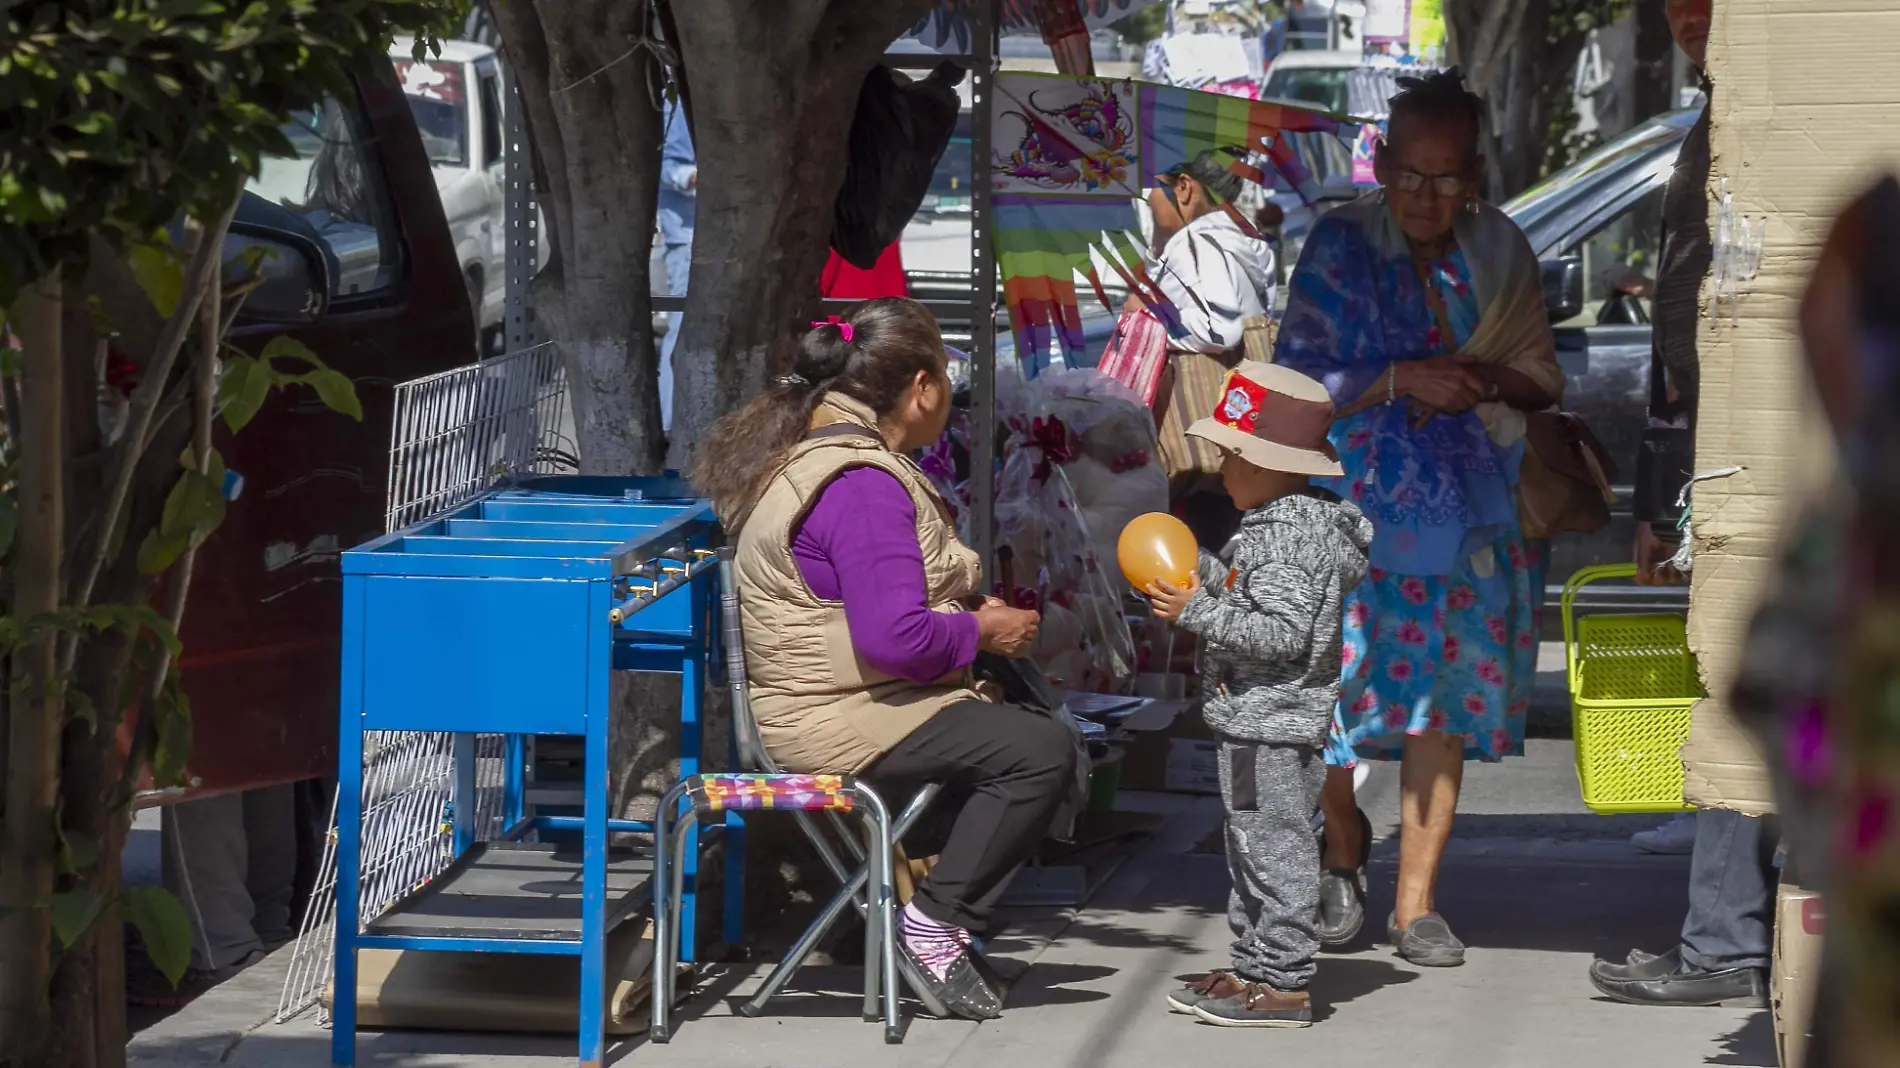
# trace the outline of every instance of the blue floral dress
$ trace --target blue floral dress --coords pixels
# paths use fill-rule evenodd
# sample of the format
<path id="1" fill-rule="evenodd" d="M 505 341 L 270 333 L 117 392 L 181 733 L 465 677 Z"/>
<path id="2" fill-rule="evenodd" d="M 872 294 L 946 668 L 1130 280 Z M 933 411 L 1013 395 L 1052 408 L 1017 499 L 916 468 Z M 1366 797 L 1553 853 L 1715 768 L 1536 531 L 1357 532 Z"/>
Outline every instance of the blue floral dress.
<path id="1" fill-rule="evenodd" d="M 1376 527 L 1369 578 L 1346 599 L 1341 696 L 1327 753 L 1328 763 L 1349 767 L 1361 759 L 1398 759 L 1406 737 L 1436 730 L 1463 738 L 1466 759 L 1494 761 L 1523 752 L 1528 706 L 1535 675 L 1543 581 L 1543 545 L 1520 538 L 1514 492 L 1522 446 L 1495 447 L 1475 413 L 1436 415 L 1422 430 L 1411 427 L 1411 409 L 1402 399 L 1336 421 L 1331 435 L 1346 473 L 1343 478 L 1318 481 L 1361 506 Z M 1463 251 L 1423 266 L 1444 300 L 1453 337 L 1444 338 L 1411 257 L 1383 255 L 1355 224 L 1329 215 L 1310 235 L 1295 275 L 1276 360 L 1321 379 L 1343 407 L 1383 381 L 1392 362 L 1456 351 L 1479 325 L 1480 308 Z"/>

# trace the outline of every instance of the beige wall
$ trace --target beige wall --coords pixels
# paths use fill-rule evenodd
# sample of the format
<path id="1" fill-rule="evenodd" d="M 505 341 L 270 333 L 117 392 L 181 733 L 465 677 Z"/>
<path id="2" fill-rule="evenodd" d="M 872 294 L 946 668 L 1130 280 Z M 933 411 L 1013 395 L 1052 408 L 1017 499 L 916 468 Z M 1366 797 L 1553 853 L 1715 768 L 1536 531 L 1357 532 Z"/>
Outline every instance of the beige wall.
<path id="1" fill-rule="evenodd" d="M 1700 345 L 1702 374 L 1697 450 L 1699 473 L 1741 464 L 1743 473 L 1699 485 L 1693 497 L 1696 556 L 1688 632 L 1712 699 L 1698 706 L 1685 758 L 1689 799 L 1707 805 L 1761 812 L 1773 801 L 1750 740 L 1731 724 L 1720 703 L 1733 678 L 1747 622 L 1772 577 L 1782 524 L 1792 509 L 1826 477 L 1832 459 L 1826 431 L 1813 407 L 1799 348 L 1797 311 L 1808 276 L 1834 215 L 1883 170 L 1900 168 L 1900 9 L 1893 0 L 1716 0 L 1709 66 L 1715 83 L 1710 191 L 1712 228 L 1717 240 L 1717 268 L 1705 285 Z M 1759 266 L 1752 279 L 1723 277 L 1722 230 L 1744 219 L 1762 235 Z"/>

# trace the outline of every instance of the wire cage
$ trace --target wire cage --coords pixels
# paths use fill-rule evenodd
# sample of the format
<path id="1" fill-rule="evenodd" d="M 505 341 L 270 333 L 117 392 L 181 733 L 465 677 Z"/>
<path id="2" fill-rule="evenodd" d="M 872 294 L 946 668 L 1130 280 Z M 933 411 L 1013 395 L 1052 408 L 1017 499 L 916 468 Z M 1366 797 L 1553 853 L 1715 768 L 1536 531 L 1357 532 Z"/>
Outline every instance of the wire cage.
<path id="1" fill-rule="evenodd" d="M 570 407 L 558 349 L 548 343 L 397 385 L 394 400 L 386 527 L 391 533 L 458 505 L 517 475 L 558 473 L 577 469 Z M 359 924 L 365 923 L 442 872 L 453 859 L 454 736 L 446 733 L 382 731 L 365 736 Z M 321 1002 L 329 985 L 333 962 L 336 874 L 336 811 L 334 804 L 318 878 L 299 930 L 276 1019 L 283 1023 Z M 477 737 L 474 792 L 476 837 L 485 841 L 500 831 L 504 749 L 499 735 Z"/>
<path id="2" fill-rule="evenodd" d="M 395 390 L 385 531 L 394 531 L 452 507 L 490 488 L 501 477 L 523 474 L 553 474 L 579 467 L 564 373 L 556 346 L 544 344 L 398 385 Z"/>

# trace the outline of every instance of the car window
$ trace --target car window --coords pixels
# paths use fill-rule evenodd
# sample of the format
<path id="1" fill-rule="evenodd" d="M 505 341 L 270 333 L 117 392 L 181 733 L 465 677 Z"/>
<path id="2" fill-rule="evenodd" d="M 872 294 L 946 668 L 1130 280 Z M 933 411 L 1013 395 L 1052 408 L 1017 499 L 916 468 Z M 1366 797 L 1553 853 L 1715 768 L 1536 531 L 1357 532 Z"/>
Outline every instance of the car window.
<path id="1" fill-rule="evenodd" d="M 1636 165 L 1646 157 L 1681 141 L 1686 133 L 1681 126 L 1665 119 L 1656 119 L 1641 125 L 1612 140 L 1571 166 L 1535 185 L 1503 205 L 1504 211 L 1525 226 L 1530 225 L 1526 220 L 1539 214 L 1546 204 L 1563 199 L 1572 191 L 1610 171 Z"/>
<path id="2" fill-rule="evenodd" d="M 492 71 L 485 71 L 480 74 L 480 87 L 482 103 L 482 160 L 484 168 L 502 164 L 504 146 L 501 126 L 502 106 L 499 74 Z"/>
<path id="3" fill-rule="evenodd" d="M 1288 68 L 1272 71 L 1260 95 L 1264 98 L 1293 101 L 1318 107 L 1336 113 L 1345 113 L 1348 109 L 1348 82 L 1351 72 L 1350 68 Z"/>
<path id="4" fill-rule="evenodd" d="M 294 153 L 288 156 L 263 158 L 258 174 L 247 183 L 247 191 L 287 210 L 309 227 L 309 234 L 328 252 L 331 301 L 375 295 L 392 287 L 401 276 L 401 242 L 383 168 L 369 139 L 360 101 L 353 96 L 346 102 L 331 97 L 315 108 L 295 111 L 281 128 Z"/>
<path id="5" fill-rule="evenodd" d="M 467 97 L 463 68 L 458 62 L 397 59 L 394 64 L 432 165 L 468 166 L 468 126 L 465 113 Z"/>
<path id="6" fill-rule="evenodd" d="M 1648 293 L 1652 289 L 1660 253 L 1664 186 L 1658 185 L 1563 254 L 1581 256 L 1584 282 L 1584 304 L 1581 316 L 1561 326 L 1582 327 L 1597 325 L 1607 302 L 1619 291 L 1619 283 L 1635 291 L 1646 316 L 1650 309 Z"/>

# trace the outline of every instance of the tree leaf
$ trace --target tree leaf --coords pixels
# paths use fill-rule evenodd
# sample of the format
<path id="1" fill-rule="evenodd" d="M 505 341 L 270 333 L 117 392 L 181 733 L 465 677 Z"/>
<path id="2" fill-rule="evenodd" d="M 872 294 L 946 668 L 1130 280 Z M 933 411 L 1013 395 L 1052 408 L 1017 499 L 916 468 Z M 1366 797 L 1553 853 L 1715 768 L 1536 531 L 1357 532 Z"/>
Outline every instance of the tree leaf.
<path id="1" fill-rule="evenodd" d="M 174 314 L 182 294 L 184 266 L 173 249 L 168 246 L 143 244 L 134 246 L 127 251 L 128 265 L 153 306 L 167 319 Z"/>
<path id="2" fill-rule="evenodd" d="M 62 829 L 60 835 L 59 867 L 62 872 L 69 875 L 77 875 L 95 865 L 99 858 L 99 849 L 96 840 L 84 834 Z"/>
<path id="3" fill-rule="evenodd" d="M 154 780 L 161 788 L 183 784 L 193 738 L 193 725 L 190 703 L 179 682 L 175 667 L 169 672 L 158 699 L 153 705 L 154 723 L 154 743 L 150 761 Z"/>
<path id="4" fill-rule="evenodd" d="M 80 939 L 95 921 L 103 909 L 105 903 L 87 887 L 79 887 L 72 890 L 54 894 L 49 901 L 53 931 L 62 949 L 70 948 Z"/>
<path id="5" fill-rule="evenodd" d="M 184 975 L 190 962 L 191 930 L 189 919 L 181 903 L 169 892 L 158 886 L 141 885 L 126 887 L 123 898 L 125 919 L 137 930 L 149 957 L 175 989 Z"/>
<path id="6" fill-rule="evenodd" d="M 189 536 L 169 536 L 156 529 L 149 531 L 141 543 L 138 553 L 137 565 L 142 574 L 157 575 L 169 569 L 189 545 Z"/>
<path id="7" fill-rule="evenodd" d="M 322 369 L 327 366 L 316 354 L 300 341 L 290 335 L 278 335 L 270 340 L 259 354 L 258 360 L 268 366 L 279 360 L 292 360 L 317 369 Z M 280 370 L 272 366 L 272 370 L 283 374 Z"/>
<path id="8" fill-rule="evenodd" d="M 363 421 L 364 413 L 352 381 L 340 372 L 327 368 L 323 368 L 303 375 L 303 381 L 314 389 L 327 407 L 334 411 L 344 414 L 359 422 Z"/>
<path id="9" fill-rule="evenodd" d="M 253 419 L 267 399 L 275 377 L 268 365 L 247 356 L 234 356 L 227 359 L 219 382 L 218 402 L 227 426 L 234 432 L 239 431 Z"/>

